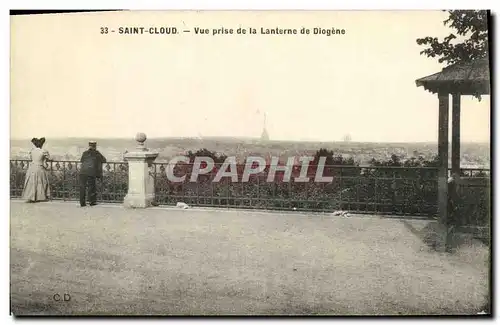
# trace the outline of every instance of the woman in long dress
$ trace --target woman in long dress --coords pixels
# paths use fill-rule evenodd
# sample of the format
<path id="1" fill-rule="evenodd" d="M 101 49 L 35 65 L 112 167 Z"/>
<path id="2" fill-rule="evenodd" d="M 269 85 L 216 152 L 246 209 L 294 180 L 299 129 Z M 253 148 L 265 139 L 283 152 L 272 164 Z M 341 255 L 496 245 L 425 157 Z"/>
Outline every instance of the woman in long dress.
<path id="1" fill-rule="evenodd" d="M 25 201 L 30 203 L 44 201 L 48 201 L 50 198 L 50 188 L 48 174 L 45 165 L 50 158 L 49 154 L 46 150 L 42 149 L 43 145 L 45 142 L 45 138 L 38 139 L 33 137 L 32 142 L 35 147 L 30 152 L 31 163 L 29 165 L 26 175 L 24 187 L 22 196 Z"/>

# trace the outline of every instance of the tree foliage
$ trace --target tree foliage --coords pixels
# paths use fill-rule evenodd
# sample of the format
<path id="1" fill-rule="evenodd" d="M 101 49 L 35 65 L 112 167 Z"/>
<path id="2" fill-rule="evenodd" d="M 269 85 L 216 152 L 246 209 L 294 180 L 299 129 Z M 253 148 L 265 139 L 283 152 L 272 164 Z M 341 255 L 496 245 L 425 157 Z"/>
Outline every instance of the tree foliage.
<path id="1" fill-rule="evenodd" d="M 345 158 L 341 155 L 335 155 L 333 151 L 324 148 L 320 148 L 315 154 L 314 159 L 311 164 L 312 165 L 317 166 L 321 157 L 325 157 L 325 165 L 350 165 L 355 166 L 360 164 L 356 163 L 352 157 L 346 158 Z"/>
<path id="2" fill-rule="evenodd" d="M 419 53 L 433 58 L 438 57 L 439 63 L 453 64 L 459 62 L 468 62 L 472 60 L 484 58 L 488 57 L 488 19 L 489 13 L 485 10 L 448 10 L 449 17 L 444 21 L 444 25 L 450 27 L 455 30 L 455 33 L 451 33 L 442 40 L 440 40 L 436 37 L 429 36 L 417 39 L 417 45 L 425 45 L 428 47 Z"/>
<path id="3" fill-rule="evenodd" d="M 190 163 L 193 163 L 195 158 L 198 157 L 207 157 L 211 158 L 214 162 L 216 164 L 222 164 L 226 160 L 227 156 L 221 153 L 218 153 L 214 151 L 211 151 L 205 148 L 203 148 L 193 153 L 192 151 L 188 151 L 186 155 L 190 158 Z"/>

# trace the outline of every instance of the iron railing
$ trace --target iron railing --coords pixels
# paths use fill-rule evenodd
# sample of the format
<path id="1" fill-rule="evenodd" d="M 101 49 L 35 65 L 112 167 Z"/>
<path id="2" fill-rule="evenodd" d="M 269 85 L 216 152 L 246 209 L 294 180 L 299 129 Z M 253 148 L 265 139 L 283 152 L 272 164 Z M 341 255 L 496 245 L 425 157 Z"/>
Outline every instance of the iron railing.
<path id="1" fill-rule="evenodd" d="M 339 166 L 325 166 L 323 175 L 332 176 L 334 181 L 327 183 L 318 183 L 313 181 L 314 177 L 307 183 L 281 182 L 279 172 L 274 182 L 267 182 L 267 170 L 259 174 L 251 176 L 248 182 L 240 182 L 244 165 L 238 165 L 238 182 L 233 182 L 228 178 L 224 178 L 218 183 L 212 182 L 220 165 L 207 175 L 199 175 L 196 182 L 189 182 L 193 166 L 189 164 L 172 166 L 167 163 L 154 163 L 151 167 L 151 174 L 154 178 L 157 202 L 161 204 L 172 205 L 179 201 L 195 206 L 212 206 L 233 208 L 264 209 L 329 212 L 336 210 L 345 210 L 359 213 L 433 216 L 437 214 L 437 178 L 439 169 L 432 167 L 397 167 Z M 489 186 L 475 188 L 461 187 L 460 193 L 464 198 L 460 203 L 469 210 L 469 219 L 479 220 L 484 219 L 489 212 L 485 207 L 489 207 Z M 489 169 L 463 169 L 461 175 L 489 180 Z M 186 181 L 179 183 L 170 181 L 166 173 L 171 167 L 175 176 L 186 176 Z"/>
<path id="2" fill-rule="evenodd" d="M 49 161 L 46 167 L 49 174 L 49 179 L 51 191 L 51 199 L 56 200 L 72 201 L 79 200 L 79 178 L 78 176 L 81 164 L 79 161 Z M 128 190 L 128 164 L 124 162 L 108 162 L 103 164 L 103 177 L 97 181 L 97 189 L 98 201 L 103 202 L 122 202 Z M 11 160 L 10 165 L 11 169 L 10 174 L 10 197 L 17 198 L 21 197 L 24 185 L 25 175 L 30 163 L 30 160 Z"/>
<path id="3" fill-rule="evenodd" d="M 240 182 L 244 165 L 238 165 L 238 182 L 233 182 L 228 178 L 224 178 L 219 182 L 213 182 L 218 166 L 210 174 L 199 175 L 195 182 L 190 182 L 193 165 L 189 164 L 172 166 L 167 163 L 152 163 L 150 167 L 150 176 L 154 183 L 157 203 L 161 205 L 174 205 L 180 201 L 193 206 L 328 212 L 339 210 L 371 214 L 385 214 L 435 216 L 437 212 L 437 182 L 438 168 L 430 167 L 417 167 L 325 166 L 323 175 L 333 177 L 333 181 L 326 183 L 314 182 L 314 170 L 310 174 L 312 179 L 306 183 L 285 182 L 281 180 L 283 173 L 278 172 L 273 182 L 267 182 L 267 171 L 250 176 L 249 182 Z M 460 190 L 461 198 L 459 202 L 462 211 L 466 211 L 469 224 L 482 223 L 490 216 L 490 171 L 485 169 L 462 169 L 462 175 L 484 181 L 468 186 L 462 186 Z M 60 200 L 78 200 L 79 194 L 78 172 L 80 167 L 80 161 L 51 161 L 47 167 L 49 172 L 52 198 Z M 124 162 L 108 162 L 103 165 L 103 178 L 98 184 L 98 200 L 102 202 L 122 202 L 128 190 L 128 164 Z M 20 197 L 24 184 L 24 177 L 29 164 L 29 160 L 11 160 L 11 184 L 10 189 L 11 197 Z M 172 182 L 167 176 L 167 168 L 172 168 L 176 176 L 186 175 L 186 180 L 180 183 Z M 298 174 L 299 170 L 294 170 L 292 178 Z"/>
<path id="4" fill-rule="evenodd" d="M 194 206 L 215 206 L 232 208 L 265 209 L 329 212 L 336 210 L 348 210 L 354 212 L 379 213 L 420 214 L 428 215 L 435 212 L 437 205 L 434 199 L 437 195 L 437 183 L 432 178 L 414 177 L 423 172 L 437 174 L 437 169 L 429 168 L 418 169 L 417 174 L 410 178 L 405 168 L 341 166 L 326 166 L 323 175 L 333 177 L 333 181 L 328 183 L 315 183 L 313 173 L 310 181 L 302 183 L 281 181 L 279 172 L 273 182 L 267 182 L 267 171 L 251 176 L 248 182 L 241 182 L 241 172 L 238 173 L 238 182 L 233 182 L 228 178 L 223 178 L 218 184 L 212 181 L 216 175 L 215 171 L 205 175 L 199 175 L 196 182 L 190 182 L 192 164 L 174 166 L 174 174 L 178 176 L 186 175 L 186 181 L 181 183 L 171 182 L 167 176 L 167 169 L 173 167 L 166 163 L 154 163 L 151 173 L 155 179 L 156 197 L 159 204 L 175 204 L 178 200 Z M 413 191 L 413 196 L 409 198 L 412 187 L 419 190 Z M 240 172 L 245 165 L 237 165 Z"/>

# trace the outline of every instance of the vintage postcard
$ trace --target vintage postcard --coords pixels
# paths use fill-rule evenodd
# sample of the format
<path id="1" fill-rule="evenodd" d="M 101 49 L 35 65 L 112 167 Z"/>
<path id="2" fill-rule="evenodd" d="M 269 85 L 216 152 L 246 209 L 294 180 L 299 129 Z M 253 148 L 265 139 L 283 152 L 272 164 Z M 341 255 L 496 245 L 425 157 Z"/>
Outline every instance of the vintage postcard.
<path id="1" fill-rule="evenodd" d="M 11 12 L 10 257 L 10 296 L 12 316 L 197 315 L 306 315 L 340 316 L 491 315 L 490 285 L 491 195 L 490 161 L 491 13 L 485 10 L 367 11 L 190 11 Z"/>

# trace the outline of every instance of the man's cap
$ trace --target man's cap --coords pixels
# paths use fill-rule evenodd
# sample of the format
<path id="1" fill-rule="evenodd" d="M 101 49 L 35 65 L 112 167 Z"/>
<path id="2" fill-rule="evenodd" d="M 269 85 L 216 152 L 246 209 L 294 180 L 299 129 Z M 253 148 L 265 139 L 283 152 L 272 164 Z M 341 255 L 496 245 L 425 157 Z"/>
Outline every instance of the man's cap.
<path id="1" fill-rule="evenodd" d="M 89 141 L 89 145 L 95 145 L 98 143 L 95 141 Z"/>

